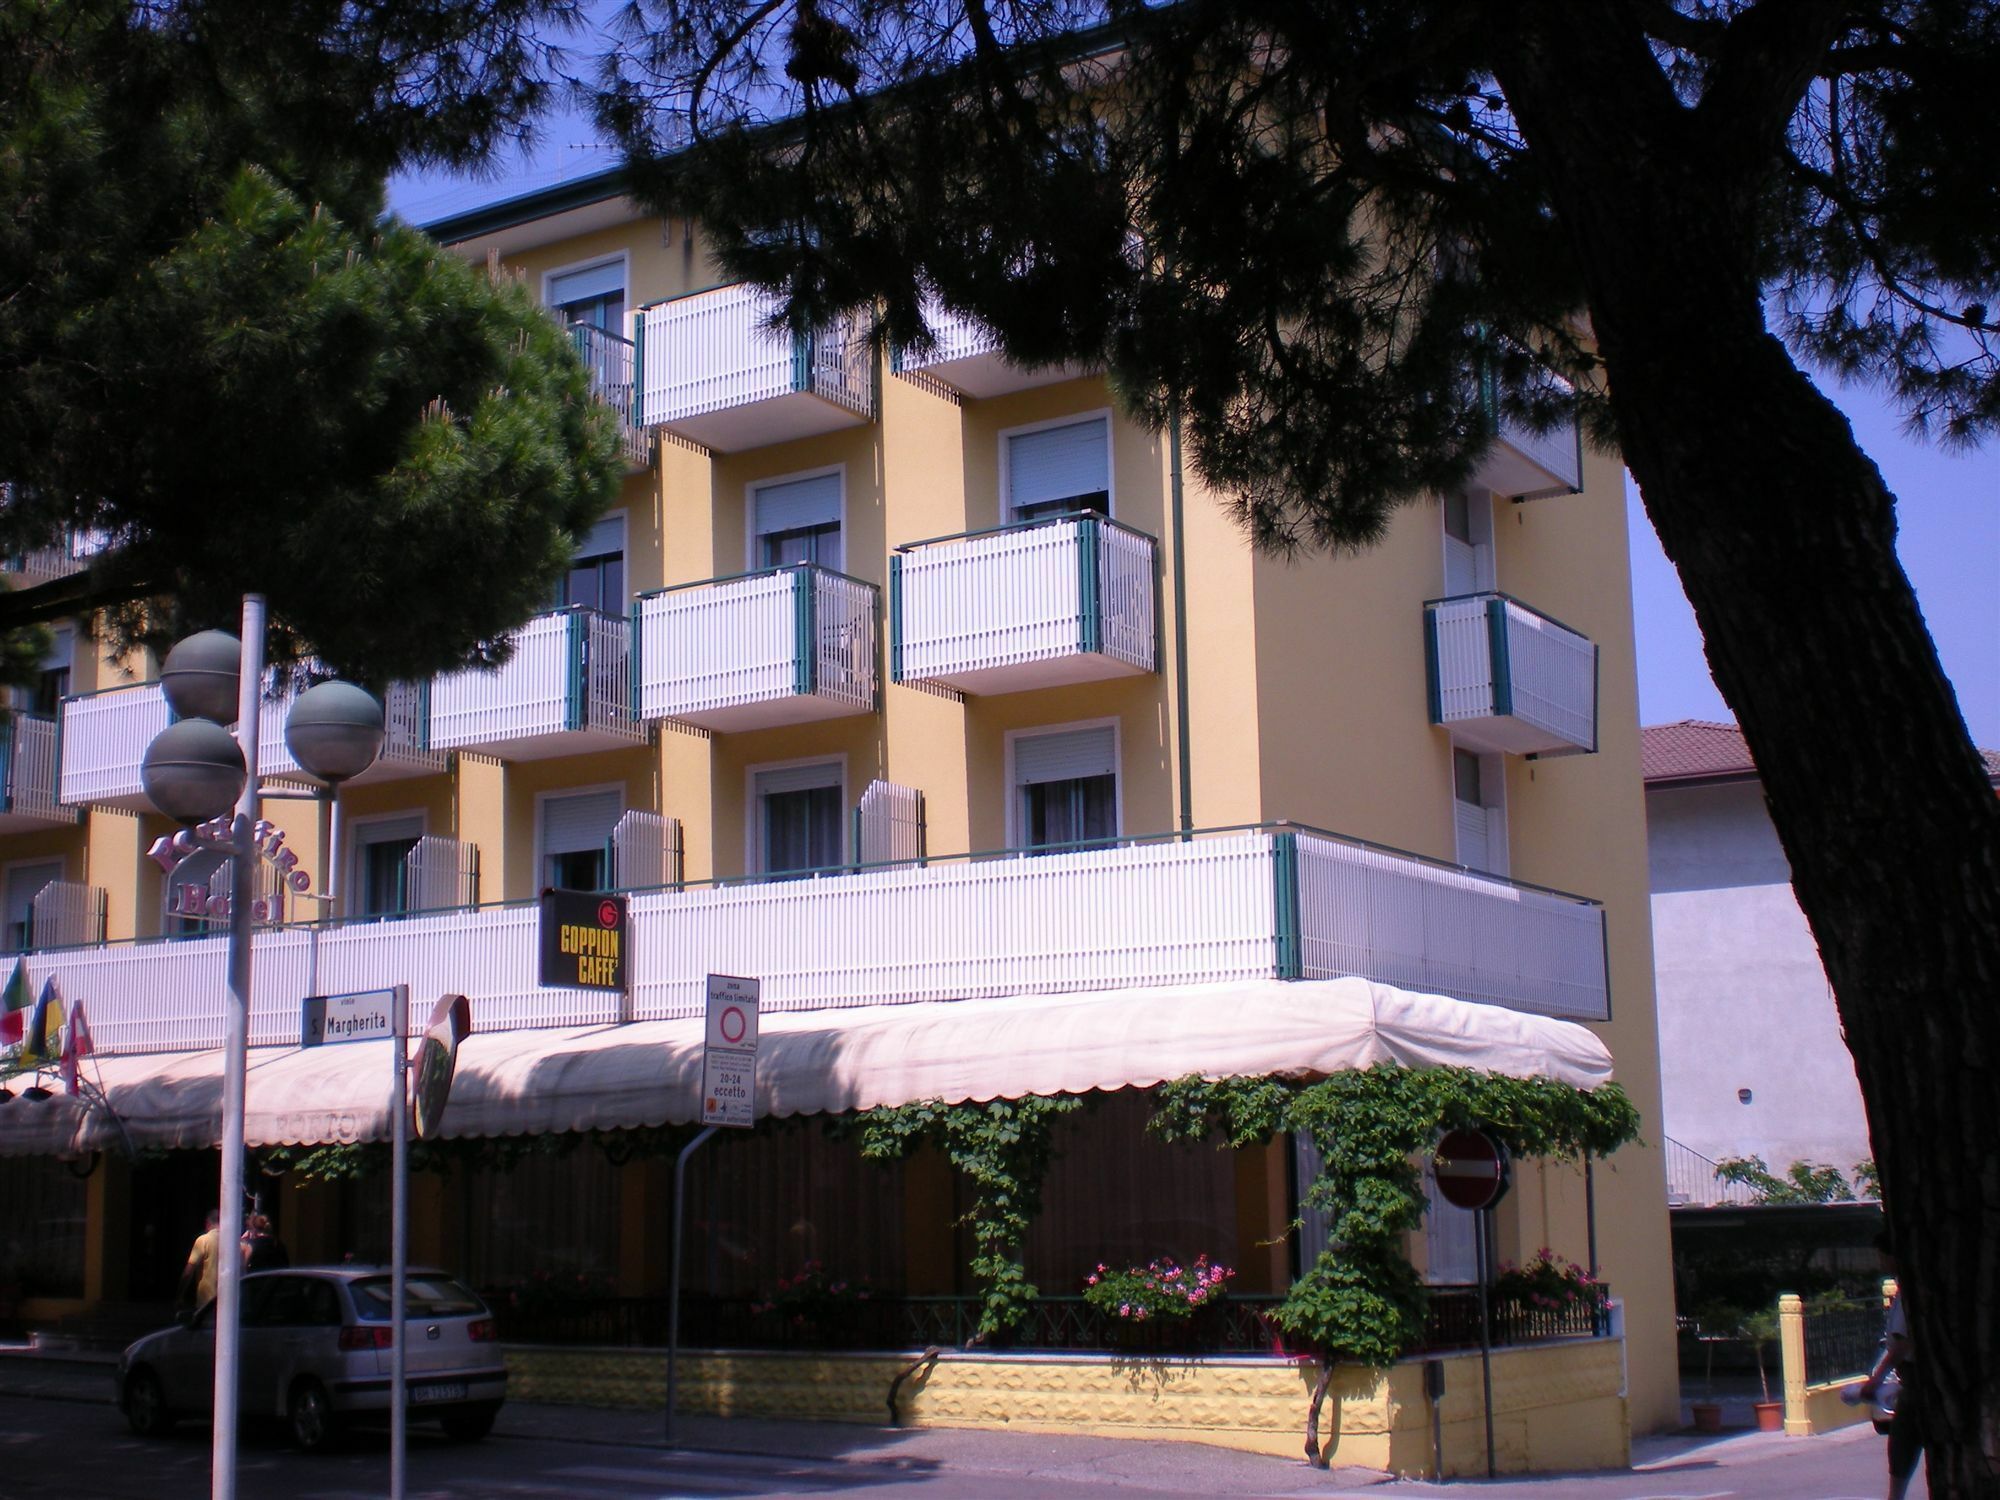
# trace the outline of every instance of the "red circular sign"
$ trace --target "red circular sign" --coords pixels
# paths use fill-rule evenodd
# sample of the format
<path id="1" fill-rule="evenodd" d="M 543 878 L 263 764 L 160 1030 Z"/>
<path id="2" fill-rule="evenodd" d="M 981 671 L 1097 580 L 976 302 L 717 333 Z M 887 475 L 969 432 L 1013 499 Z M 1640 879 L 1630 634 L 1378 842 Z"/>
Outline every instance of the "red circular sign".
<path id="1" fill-rule="evenodd" d="M 742 1008 L 734 1005 L 723 1008 L 720 1015 L 718 1029 L 724 1040 L 732 1045 L 741 1042 L 747 1033 L 747 1018 Z"/>
<path id="2" fill-rule="evenodd" d="M 1504 1148 L 1482 1131 L 1460 1129 L 1448 1132 L 1440 1141 L 1435 1152 L 1434 1170 L 1440 1195 L 1445 1201 L 1461 1209 L 1474 1210 L 1492 1207 L 1504 1194 L 1508 1184 L 1507 1157 Z"/>
<path id="3" fill-rule="evenodd" d="M 615 928 L 619 921 L 619 906 L 613 899 L 600 902 L 597 912 L 597 918 L 601 927 L 608 929 Z"/>

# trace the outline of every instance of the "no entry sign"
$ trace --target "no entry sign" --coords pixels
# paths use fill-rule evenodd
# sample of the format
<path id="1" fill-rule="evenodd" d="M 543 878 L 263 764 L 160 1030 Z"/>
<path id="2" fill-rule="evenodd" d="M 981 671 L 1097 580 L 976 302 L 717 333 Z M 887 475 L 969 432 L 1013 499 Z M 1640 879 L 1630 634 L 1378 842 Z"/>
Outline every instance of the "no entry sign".
<path id="1" fill-rule="evenodd" d="M 1482 1131 L 1461 1129 L 1448 1132 L 1440 1141 L 1435 1153 L 1434 1170 L 1440 1195 L 1449 1203 L 1463 1210 L 1489 1209 L 1503 1197 L 1509 1184 L 1508 1155 L 1500 1144 Z"/>

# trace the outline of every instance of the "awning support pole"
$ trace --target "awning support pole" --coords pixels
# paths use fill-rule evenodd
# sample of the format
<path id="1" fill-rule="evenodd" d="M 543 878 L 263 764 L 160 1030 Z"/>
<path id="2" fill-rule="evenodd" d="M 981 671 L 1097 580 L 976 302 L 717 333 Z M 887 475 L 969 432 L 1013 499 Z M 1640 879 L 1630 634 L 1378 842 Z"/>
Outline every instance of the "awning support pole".
<path id="1" fill-rule="evenodd" d="M 665 1443 L 670 1447 L 676 1444 L 675 1426 L 677 1399 L 677 1366 L 679 1339 L 681 1278 L 684 1233 L 685 1171 L 692 1155 L 717 1132 L 717 1127 L 709 1126 L 703 1128 L 678 1155 L 675 1163 L 669 1295 L 669 1327 L 665 1424 Z"/>

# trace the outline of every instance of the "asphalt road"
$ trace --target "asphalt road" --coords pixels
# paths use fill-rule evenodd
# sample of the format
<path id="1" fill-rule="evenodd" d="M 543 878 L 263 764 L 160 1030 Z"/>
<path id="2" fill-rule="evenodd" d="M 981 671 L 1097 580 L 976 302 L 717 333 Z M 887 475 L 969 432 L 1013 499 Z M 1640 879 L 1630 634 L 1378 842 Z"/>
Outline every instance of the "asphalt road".
<path id="1" fill-rule="evenodd" d="M 485 1497 L 588 1497 L 592 1500 L 662 1500 L 679 1496 L 868 1494 L 998 1500 L 1068 1500 L 1155 1495 L 1321 1496 L 1329 1500 L 1378 1500 L 1423 1496 L 1534 1497 L 1538 1500 L 1872 1500 L 1883 1492 L 1883 1444 L 1865 1427 L 1810 1440 L 1750 1434 L 1701 1444 L 1686 1439 L 1648 1442 L 1635 1472 L 1441 1485 L 1388 1481 L 1353 1469 L 1322 1473 L 1295 1463 L 1189 1445 L 1000 1433 L 898 1432 L 858 1427 L 700 1423 L 689 1434 L 698 1447 L 668 1451 L 653 1438 L 651 1419 L 525 1404 L 507 1408 L 494 1435 L 479 1444 L 453 1444 L 421 1428 L 411 1429 L 408 1500 L 481 1500 Z M 209 1431 L 190 1424 L 163 1442 L 134 1438 L 109 1403 L 59 1398 L 0 1394 L 0 1494 L 25 1500 L 199 1500 L 209 1494 Z M 274 1426 L 247 1431 L 239 1452 L 240 1500 L 370 1500 L 387 1494 L 387 1441 L 381 1432 L 359 1432 L 330 1455 L 298 1455 Z"/>

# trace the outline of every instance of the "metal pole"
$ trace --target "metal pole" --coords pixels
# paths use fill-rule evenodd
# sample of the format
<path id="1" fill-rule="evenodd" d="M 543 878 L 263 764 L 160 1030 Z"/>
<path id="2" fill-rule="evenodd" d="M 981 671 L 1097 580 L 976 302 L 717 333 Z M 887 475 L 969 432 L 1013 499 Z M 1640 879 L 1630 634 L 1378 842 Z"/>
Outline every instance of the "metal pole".
<path id="1" fill-rule="evenodd" d="M 1491 1220 L 1491 1209 L 1479 1209 L 1476 1214 L 1476 1264 L 1479 1286 L 1482 1376 L 1488 1477 L 1493 1479 L 1497 1474 L 1492 1393 L 1490 1312 L 1488 1288 L 1490 1259 L 1489 1235 Z"/>
<path id="2" fill-rule="evenodd" d="M 258 807 L 259 715 L 264 658 L 265 602 L 261 595 L 243 596 L 237 734 L 246 770 L 231 828 L 231 889 L 227 953 L 227 990 L 224 1019 L 223 1093 L 212 1438 L 212 1500 L 234 1500 L 236 1488 L 243 1210 L 246 1065 L 251 975 L 251 909 L 254 898 L 255 824 Z"/>
<path id="3" fill-rule="evenodd" d="M 409 1021 L 409 986 L 398 983 L 392 990 L 393 1055 L 392 1134 L 392 1347 L 390 1455 L 390 1500 L 404 1500 L 407 1434 L 407 1328 L 408 1144 L 409 1113 L 407 1080 Z"/>
<path id="4" fill-rule="evenodd" d="M 1593 1281 L 1599 1278 L 1599 1269 L 1596 1209 L 1594 1191 L 1593 1157 L 1586 1152 L 1583 1159 L 1587 1237 L 1587 1255 L 1589 1274 Z"/>
<path id="5" fill-rule="evenodd" d="M 709 1126 L 702 1129 L 677 1156 L 675 1167 L 669 1297 L 669 1330 L 665 1432 L 665 1442 L 669 1446 L 676 1444 L 675 1425 L 677 1398 L 677 1363 L 679 1339 L 685 1169 L 691 1156 L 717 1132 L 717 1127 Z"/>

